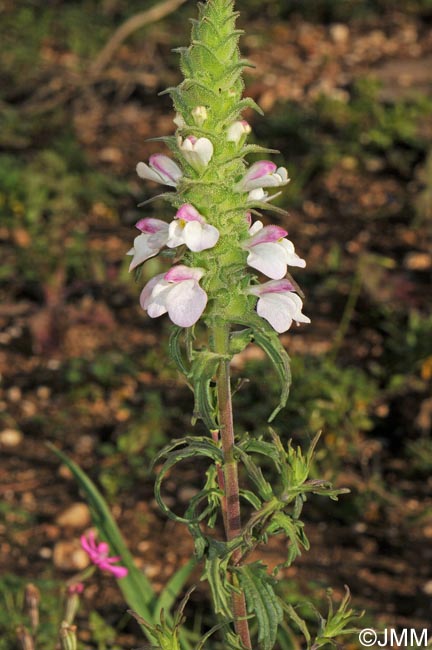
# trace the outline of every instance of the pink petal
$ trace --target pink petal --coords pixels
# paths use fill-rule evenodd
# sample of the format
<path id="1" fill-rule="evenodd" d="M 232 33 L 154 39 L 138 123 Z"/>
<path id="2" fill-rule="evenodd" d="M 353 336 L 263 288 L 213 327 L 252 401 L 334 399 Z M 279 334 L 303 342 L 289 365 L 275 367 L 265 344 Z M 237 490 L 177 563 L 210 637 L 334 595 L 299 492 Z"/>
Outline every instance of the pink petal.
<path id="1" fill-rule="evenodd" d="M 289 280 L 285 279 L 281 279 L 279 280 L 274 280 L 258 285 L 254 286 L 250 288 L 250 292 L 256 295 L 261 296 L 268 293 L 282 293 L 286 292 L 295 291 L 295 287 Z"/>
<path id="2" fill-rule="evenodd" d="M 188 267 L 184 265 L 178 265 L 173 267 L 164 275 L 164 279 L 169 282 L 180 282 L 192 279 L 198 281 L 202 278 L 204 274 L 204 270 L 199 268 Z"/>
<path id="3" fill-rule="evenodd" d="M 182 327 L 189 327 L 195 324 L 203 313 L 207 303 L 207 294 L 198 284 L 196 280 L 191 279 L 179 283 L 173 286 L 168 295 L 166 302 L 170 319 L 176 324 Z"/>
<path id="4" fill-rule="evenodd" d="M 159 232 L 167 229 L 168 225 L 163 221 L 158 219 L 152 218 L 143 218 L 138 221 L 135 225 L 137 229 L 144 233 L 151 234 Z"/>
<path id="5" fill-rule="evenodd" d="M 162 175 L 165 179 L 169 179 L 175 186 L 177 182 L 182 175 L 182 171 L 174 161 L 167 156 L 163 154 L 155 154 L 149 157 L 149 165 Z"/>
<path id="6" fill-rule="evenodd" d="M 288 234 L 287 231 L 280 227 L 275 225 L 270 225 L 262 228 L 255 234 L 247 244 L 247 247 L 250 248 L 262 243 L 276 242 L 284 238 Z"/>
<path id="7" fill-rule="evenodd" d="M 277 167 L 272 161 L 258 161 L 252 165 L 244 177 L 243 182 L 248 183 L 246 182 L 252 181 L 273 173 L 276 171 Z"/>
<path id="8" fill-rule="evenodd" d="M 183 220 L 188 222 L 193 221 L 197 221 L 200 223 L 205 223 L 204 217 L 190 204 L 185 204 L 180 207 L 176 214 L 175 218 Z"/>

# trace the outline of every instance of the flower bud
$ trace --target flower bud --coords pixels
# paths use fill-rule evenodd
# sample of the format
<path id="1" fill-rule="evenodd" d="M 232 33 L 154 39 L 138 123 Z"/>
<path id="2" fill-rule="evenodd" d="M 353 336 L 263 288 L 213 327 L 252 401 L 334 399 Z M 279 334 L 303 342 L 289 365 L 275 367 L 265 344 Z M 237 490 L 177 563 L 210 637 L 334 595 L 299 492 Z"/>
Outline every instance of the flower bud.
<path id="1" fill-rule="evenodd" d="M 205 106 L 196 106 L 192 111 L 192 116 L 196 125 L 200 127 L 204 124 L 204 122 L 208 119 L 208 115 L 207 110 Z"/>
<path id="2" fill-rule="evenodd" d="M 240 120 L 242 121 L 237 121 L 232 124 L 229 128 L 227 134 L 227 141 L 235 143 L 236 145 L 246 136 L 251 133 L 251 128 L 248 122 L 244 120 Z"/>
<path id="3" fill-rule="evenodd" d="M 77 650 L 76 625 L 69 625 L 67 622 L 63 621 L 61 625 L 60 632 L 60 640 L 61 650 Z"/>

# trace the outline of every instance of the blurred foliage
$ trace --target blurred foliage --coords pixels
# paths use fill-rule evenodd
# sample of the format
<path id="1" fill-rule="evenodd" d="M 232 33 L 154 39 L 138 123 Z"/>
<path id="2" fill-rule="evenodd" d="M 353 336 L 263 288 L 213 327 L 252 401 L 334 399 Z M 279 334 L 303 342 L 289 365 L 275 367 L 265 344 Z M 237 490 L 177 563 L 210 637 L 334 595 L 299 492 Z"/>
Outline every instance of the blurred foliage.
<path id="1" fill-rule="evenodd" d="M 297 15 L 309 20 L 323 23 L 338 22 L 349 22 L 353 20 L 369 18 L 375 15 L 380 15 L 394 8 L 393 0 L 342 0 L 284 0 L 238 0 L 238 6 L 241 11 L 247 12 L 251 17 L 262 16 L 267 16 L 271 18 L 290 18 Z M 428 16 L 432 14 L 432 0 L 402 0 L 398 4 L 398 10 Z"/>
<path id="2" fill-rule="evenodd" d="M 291 204 L 298 205 L 303 201 L 306 188 L 311 179 L 319 174 L 330 170 L 342 160 L 353 168 L 359 167 L 364 170 L 370 162 L 380 161 L 380 169 L 392 172 L 406 179 L 411 178 L 414 165 L 425 158 L 429 144 L 422 131 L 422 124 L 430 116 L 432 109 L 432 97 L 420 96 L 414 99 L 403 99 L 393 103 L 385 103 L 379 99 L 380 83 L 371 77 L 357 79 L 345 100 L 324 95 L 305 105 L 292 102 L 277 106 L 266 120 L 260 121 L 255 128 L 257 140 L 266 141 L 271 145 L 290 152 L 290 158 L 298 163 L 294 165 L 296 173 L 286 198 Z M 427 203 L 427 193 L 422 201 Z"/>
<path id="3" fill-rule="evenodd" d="M 15 630 L 20 624 L 30 628 L 30 620 L 25 612 L 24 599 L 24 594 L 28 579 L 10 574 L 0 577 L 0 650 L 11 650 L 17 648 Z M 38 629 L 38 640 L 41 648 L 53 648 L 53 640 L 57 638 L 59 625 L 62 613 L 62 603 L 59 595 L 60 583 L 52 580 L 33 580 L 35 584 L 43 594 L 40 605 L 40 625 Z"/>

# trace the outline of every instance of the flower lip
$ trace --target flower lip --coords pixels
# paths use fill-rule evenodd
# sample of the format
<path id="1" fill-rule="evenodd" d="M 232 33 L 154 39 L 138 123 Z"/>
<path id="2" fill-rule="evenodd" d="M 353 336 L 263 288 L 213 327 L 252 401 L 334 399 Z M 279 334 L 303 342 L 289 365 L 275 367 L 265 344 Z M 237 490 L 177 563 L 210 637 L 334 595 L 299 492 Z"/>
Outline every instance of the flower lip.
<path id="1" fill-rule="evenodd" d="M 150 166 L 167 178 L 176 183 L 179 177 L 174 168 L 172 168 L 170 164 L 167 164 L 167 160 L 173 163 L 170 158 L 161 154 L 153 154 L 149 159 Z"/>
<path id="2" fill-rule="evenodd" d="M 198 282 L 203 276 L 205 272 L 203 268 L 198 268 L 188 267 L 184 265 L 176 265 L 171 268 L 168 272 L 164 274 L 163 279 L 169 282 L 181 282 L 187 280 L 194 280 Z"/>
<path id="3" fill-rule="evenodd" d="M 246 245 L 247 248 L 250 248 L 259 244 L 264 243 L 272 243 L 277 242 L 283 239 L 288 233 L 286 230 L 279 226 L 273 225 L 269 225 L 259 229 L 256 233 L 252 234 L 252 235 L 249 241 Z"/>
<path id="4" fill-rule="evenodd" d="M 249 292 L 255 295 L 260 296 L 265 294 L 274 293 L 295 292 L 296 289 L 293 283 L 288 280 L 289 279 L 284 278 L 279 280 L 273 280 L 259 285 L 255 285 L 250 287 Z"/>
<path id="5" fill-rule="evenodd" d="M 277 168 L 276 164 L 271 161 L 260 161 L 253 164 L 245 176 L 245 181 L 250 181 L 258 179 L 264 176 L 269 175 L 275 172 Z"/>
<path id="6" fill-rule="evenodd" d="M 153 234 L 161 231 L 166 229 L 167 224 L 161 220 L 153 218 L 141 218 L 134 226 L 143 233 L 149 234 Z"/>
<path id="7" fill-rule="evenodd" d="M 260 285 L 256 285 L 249 288 L 248 292 L 254 295 L 258 296 L 257 309 L 258 315 L 267 320 L 274 329 L 279 333 L 283 333 L 289 329 L 294 321 L 298 324 L 303 323 L 310 323 L 310 319 L 301 312 L 303 304 L 301 299 L 295 292 L 295 287 L 286 279 L 270 281 Z"/>
<path id="8" fill-rule="evenodd" d="M 204 225 L 205 220 L 203 216 L 195 209 L 193 205 L 189 204 L 185 204 L 180 207 L 175 216 L 175 218 L 183 221 L 188 222 L 196 221 Z"/>

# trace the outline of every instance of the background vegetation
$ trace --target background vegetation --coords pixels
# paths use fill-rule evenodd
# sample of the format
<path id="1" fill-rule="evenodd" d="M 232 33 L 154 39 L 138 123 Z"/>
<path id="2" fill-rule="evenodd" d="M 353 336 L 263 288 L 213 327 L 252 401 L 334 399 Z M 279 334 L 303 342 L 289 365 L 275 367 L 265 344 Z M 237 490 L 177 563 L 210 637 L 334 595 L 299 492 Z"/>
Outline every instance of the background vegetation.
<path id="1" fill-rule="evenodd" d="M 15 649 L 15 627 L 22 619 L 22 592 L 27 580 L 38 581 L 44 593 L 41 647 L 47 648 L 56 622 L 59 588 L 81 566 L 77 539 L 90 522 L 65 516 L 80 499 L 76 486 L 43 445 L 48 439 L 70 453 L 104 489 L 140 566 L 158 588 L 191 551 L 190 541 L 158 515 L 153 499 L 150 458 L 170 438 L 190 431 L 191 395 L 167 360 L 167 321 L 150 321 L 136 304 L 142 283 L 161 268 L 156 260 L 148 263 L 138 284 L 128 275 L 126 253 L 134 236 L 133 223 L 144 214 L 135 206 L 152 192 L 135 177 L 134 165 L 157 149 L 145 139 L 174 130 L 169 100 L 156 94 L 179 79 L 173 48 L 189 41 L 188 17 L 195 16 L 195 2 L 188 1 L 174 13 L 135 32 L 102 64 L 98 55 L 123 20 L 153 5 L 145 0 L 3 0 L 0 4 L 0 368 L 1 519 L 0 650 Z M 293 359 L 294 384 L 288 407 L 274 423 L 280 434 L 305 444 L 322 428 L 317 470 L 353 492 L 323 513 L 313 501 L 308 512 L 312 548 L 286 576 L 286 599 L 308 590 L 320 601 L 328 584 L 340 597 L 347 582 L 359 609 L 367 607 L 370 624 L 423 628 L 430 624 L 432 584 L 430 573 L 432 522 L 431 480 L 432 348 L 430 306 L 432 202 L 432 4 L 430 0 L 326 0 L 309 1 L 239 0 L 244 51 L 257 65 L 247 77 L 245 90 L 266 110 L 266 118 L 248 115 L 257 141 L 279 149 L 293 179 L 280 202 L 291 214 L 284 222 L 308 266 L 300 278 L 312 324 L 282 338 Z M 89 584 L 79 625 L 82 648 L 128 648 L 138 642 L 137 630 L 123 617 L 124 607 L 110 580 L 103 577 Z M 237 358 L 235 372 L 249 381 L 235 394 L 238 430 L 264 434 L 275 396 L 271 371 L 254 348 Z M 186 502 L 197 487 L 196 469 L 189 467 L 171 483 L 171 503 Z M 198 591 L 189 605 L 191 625 L 206 627 L 206 594 Z M 267 561 L 277 564 L 280 548 L 269 549 Z M 160 204 L 152 203 L 145 212 L 162 217 Z M 294 632 L 288 642 L 299 648 Z"/>

